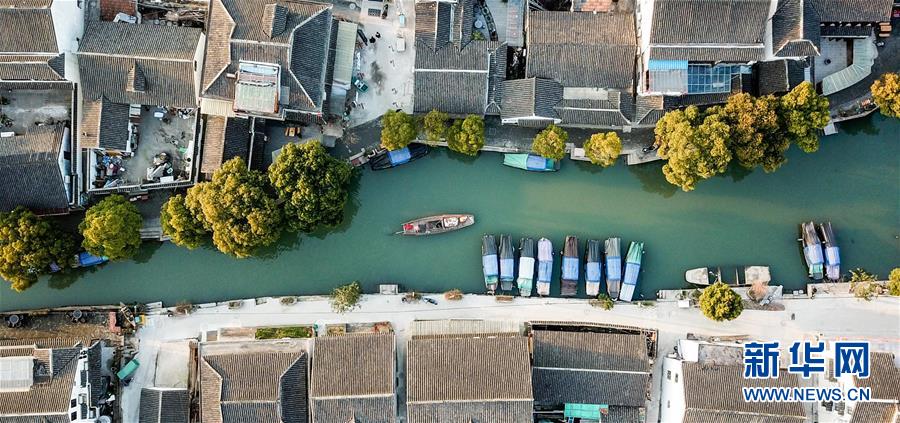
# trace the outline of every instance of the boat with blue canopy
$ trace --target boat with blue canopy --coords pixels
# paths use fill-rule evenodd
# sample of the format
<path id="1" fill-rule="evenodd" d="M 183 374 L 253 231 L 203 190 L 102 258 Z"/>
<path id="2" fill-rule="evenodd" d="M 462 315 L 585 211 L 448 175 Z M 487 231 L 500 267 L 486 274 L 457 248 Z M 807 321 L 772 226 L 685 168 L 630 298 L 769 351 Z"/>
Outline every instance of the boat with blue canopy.
<path id="1" fill-rule="evenodd" d="M 601 261 L 602 255 L 602 250 L 601 241 L 594 239 L 589 239 L 586 245 L 585 258 L 586 262 L 585 269 L 585 283 L 586 293 L 588 296 L 595 297 L 599 294 L 602 275 L 602 265 Z"/>
<path id="2" fill-rule="evenodd" d="M 607 238 L 605 244 L 606 266 L 606 271 L 607 291 L 611 299 L 618 300 L 621 286 L 622 266 L 621 249 L 620 245 L 621 241 L 619 237 Z"/>
<path id="3" fill-rule="evenodd" d="M 811 279 L 815 280 L 819 280 L 823 279 L 824 274 L 824 261 L 822 245 L 813 222 L 801 223 L 801 239 L 803 250 L 804 258 L 808 267 L 808 274 Z"/>
<path id="4" fill-rule="evenodd" d="M 425 156 L 430 152 L 428 146 L 421 144 L 412 144 L 401 149 L 389 151 L 385 150 L 372 157 L 369 162 L 372 170 L 382 170 L 398 166 L 415 160 Z"/>
<path id="5" fill-rule="evenodd" d="M 538 266 L 537 289 L 537 295 L 546 296 L 550 294 L 550 287 L 552 275 L 553 257 L 553 249 L 551 241 L 546 238 L 541 238 L 538 242 Z"/>
<path id="6" fill-rule="evenodd" d="M 836 239 L 832 227 L 831 222 L 820 223 L 818 228 L 824 245 L 825 277 L 832 281 L 837 281 L 841 278 L 840 263 L 840 252 L 839 248 L 836 244 Z"/>
<path id="7" fill-rule="evenodd" d="M 535 269 L 535 262 L 536 246 L 535 242 L 532 238 L 526 237 L 521 239 L 519 249 L 520 253 L 518 278 L 516 282 L 520 295 L 527 297 L 531 296 L 533 285 L 533 281 Z"/>
<path id="8" fill-rule="evenodd" d="M 496 291 L 498 283 L 499 270 L 497 248 L 495 237 L 491 234 L 487 234 L 483 236 L 482 251 L 482 256 L 484 280 L 487 291 L 492 294 Z"/>
<path id="9" fill-rule="evenodd" d="M 577 237 L 571 235 L 566 237 L 562 253 L 561 274 L 561 296 L 575 296 L 577 293 L 577 287 L 580 276 L 580 261 Z"/>
<path id="10" fill-rule="evenodd" d="M 513 248 L 510 235 L 502 234 L 500 236 L 499 256 L 500 272 L 500 276 L 499 278 L 502 290 L 507 292 L 512 290 L 515 277 L 514 267 L 515 265 L 515 251 Z"/>
<path id="11" fill-rule="evenodd" d="M 631 242 L 626 258 L 626 262 L 624 276 L 621 291 L 619 298 L 624 301 L 631 302 L 633 297 L 636 290 L 636 286 L 640 271 L 643 253 L 644 253 L 643 242 Z"/>
<path id="12" fill-rule="evenodd" d="M 505 154 L 503 164 L 512 167 L 529 171 L 544 172 L 548 172 L 557 171 L 560 166 L 560 162 L 556 160 L 547 158 L 533 154 Z"/>

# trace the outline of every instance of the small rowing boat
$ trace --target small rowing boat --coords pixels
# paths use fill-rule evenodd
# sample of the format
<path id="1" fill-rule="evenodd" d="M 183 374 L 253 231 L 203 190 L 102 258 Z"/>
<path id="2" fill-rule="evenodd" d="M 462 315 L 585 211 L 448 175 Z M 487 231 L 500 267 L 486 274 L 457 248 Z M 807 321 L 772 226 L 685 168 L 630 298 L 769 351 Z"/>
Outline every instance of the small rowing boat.
<path id="1" fill-rule="evenodd" d="M 586 294 L 591 297 L 595 297 L 599 294 L 602 275 L 602 266 L 601 262 L 602 246 L 601 241 L 594 239 L 587 240 L 585 255 L 586 262 L 585 269 L 585 282 Z"/>
<path id="2" fill-rule="evenodd" d="M 636 288 L 637 281 L 640 273 L 642 258 L 644 251 L 643 242 L 631 242 L 626 258 L 626 263 L 620 299 L 627 302 L 632 301 Z"/>
<path id="3" fill-rule="evenodd" d="M 615 237 L 606 239 L 605 243 L 607 291 L 611 299 L 618 300 L 619 298 L 621 286 L 622 264 L 620 242 L 620 238 Z"/>
<path id="4" fill-rule="evenodd" d="M 550 293 L 550 287 L 552 274 L 553 258 L 553 249 L 551 241 L 545 238 L 541 238 L 538 242 L 538 266 L 537 289 L 538 296 L 548 296 Z"/>
<path id="5" fill-rule="evenodd" d="M 429 153 L 428 146 L 420 144 L 412 144 L 401 149 L 390 151 L 385 150 L 377 154 L 368 161 L 372 170 L 381 170 L 399 166 L 423 157 Z"/>
<path id="6" fill-rule="evenodd" d="M 803 253 L 805 261 L 808 267 L 808 274 L 811 279 L 815 280 L 819 280 L 823 279 L 823 268 L 824 262 L 822 246 L 813 222 L 801 223 L 801 240 L 803 248 Z"/>
<path id="7" fill-rule="evenodd" d="M 497 245 L 494 235 L 490 234 L 483 235 L 482 252 L 483 271 L 485 284 L 488 293 L 492 294 L 496 291 L 498 283 L 499 270 L 497 250 Z"/>
<path id="8" fill-rule="evenodd" d="M 557 171 L 560 166 L 560 162 L 556 160 L 545 158 L 541 156 L 532 154 L 505 154 L 503 164 L 507 166 L 529 171 L 542 172 L 548 172 Z"/>
<path id="9" fill-rule="evenodd" d="M 771 281 L 770 271 L 768 266 L 708 266 L 698 268 L 690 269 L 685 272 L 685 279 L 688 283 L 699 286 L 708 286 L 717 282 L 722 282 L 730 286 L 735 287 L 749 286 L 762 283 L 766 284 Z"/>
<path id="10" fill-rule="evenodd" d="M 519 248 L 520 252 L 518 280 L 516 281 L 520 296 L 530 297 L 532 292 L 535 267 L 535 241 L 531 238 L 526 237 L 521 239 Z"/>
<path id="11" fill-rule="evenodd" d="M 499 278 L 502 290 L 508 292 L 512 290 L 515 277 L 514 269 L 515 263 L 515 253 L 511 241 L 511 236 L 501 233 L 499 243 L 500 243 L 499 250 L 500 277 Z"/>
<path id="12" fill-rule="evenodd" d="M 832 281 L 837 281 L 841 278 L 840 265 L 840 250 L 836 243 L 836 239 L 832 227 L 831 222 L 820 223 L 818 227 L 824 246 L 825 276 Z"/>
<path id="13" fill-rule="evenodd" d="M 414 236 L 419 236 L 440 234 L 457 230 L 473 225 L 475 221 L 474 215 L 470 214 L 444 214 L 419 218 L 403 223 L 402 230 L 395 233 L 399 235 Z"/>
<path id="14" fill-rule="evenodd" d="M 561 275 L 561 296 L 575 296 L 577 292 L 577 287 L 580 275 L 580 262 L 578 244 L 578 239 L 574 236 L 567 236 L 564 243 L 564 247 L 562 252 Z"/>

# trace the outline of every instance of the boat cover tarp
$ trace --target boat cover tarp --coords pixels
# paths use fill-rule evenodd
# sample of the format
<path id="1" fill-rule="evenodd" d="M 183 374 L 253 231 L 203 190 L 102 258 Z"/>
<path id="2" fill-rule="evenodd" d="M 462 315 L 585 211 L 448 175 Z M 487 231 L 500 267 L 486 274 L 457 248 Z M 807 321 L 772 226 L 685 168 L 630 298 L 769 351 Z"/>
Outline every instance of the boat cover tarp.
<path id="1" fill-rule="evenodd" d="M 545 282 L 550 282 L 552 275 L 553 253 L 552 243 L 549 240 L 543 239 L 538 242 L 538 281 Z"/>
<path id="2" fill-rule="evenodd" d="M 620 281 L 621 277 L 622 263 L 620 253 L 620 238 L 611 238 L 606 240 L 605 244 L 607 281 Z"/>
<path id="3" fill-rule="evenodd" d="M 833 232 L 832 226 L 830 222 L 825 222 L 820 225 L 820 230 L 825 248 L 824 253 L 825 269 L 827 277 L 832 280 L 836 280 L 840 278 L 840 253 L 839 248 L 835 242 L 836 239 Z"/>
<path id="4" fill-rule="evenodd" d="M 625 275 L 623 282 L 626 285 L 636 285 L 636 284 L 640 269 L 640 264 L 632 263 L 626 263 Z"/>
<path id="5" fill-rule="evenodd" d="M 621 285 L 621 291 L 619 294 L 618 299 L 624 301 L 628 302 L 632 301 L 636 287 L 636 285 L 626 284 Z"/>
<path id="6" fill-rule="evenodd" d="M 486 235 L 483 239 L 482 251 L 483 259 L 483 271 L 485 277 L 495 277 L 499 274 L 498 269 L 498 265 L 497 248 L 494 237 L 493 235 Z"/>
<path id="7" fill-rule="evenodd" d="M 505 154 L 503 164 L 512 167 L 525 170 L 534 171 L 548 171 L 555 170 L 555 161 L 537 155 L 527 154 Z"/>
<path id="8" fill-rule="evenodd" d="M 94 255 L 87 252 L 80 252 L 78 255 L 78 262 L 79 266 L 83 267 L 87 267 L 97 265 L 106 262 L 108 258 Z"/>
<path id="9" fill-rule="evenodd" d="M 519 276 L 518 280 L 520 284 L 524 281 L 531 282 L 533 278 L 534 272 L 535 259 L 532 257 L 521 257 L 519 263 Z"/>
<path id="10" fill-rule="evenodd" d="M 804 255 L 808 265 L 811 267 L 824 262 L 821 242 L 817 234 L 813 222 L 802 224 L 802 234 L 804 249 Z"/>
<path id="11" fill-rule="evenodd" d="M 585 278 L 587 282 L 599 282 L 601 278 L 601 266 L 600 262 L 601 258 L 601 252 L 600 241 L 596 240 L 588 240 L 586 258 Z"/>
<path id="12" fill-rule="evenodd" d="M 511 281 L 515 279 L 514 270 L 514 251 L 512 246 L 511 239 L 508 235 L 501 235 L 500 240 L 500 279 L 504 281 Z"/>
<path id="13" fill-rule="evenodd" d="M 535 155 L 528 155 L 526 161 L 526 166 L 527 170 L 536 170 L 538 171 L 551 170 L 554 168 L 552 159 L 547 159 L 543 157 Z"/>
<path id="14" fill-rule="evenodd" d="M 521 241 L 520 246 L 519 273 L 517 283 L 521 295 L 529 296 L 531 290 L 534 276 L 535 266 L 535 241 L 529 237 Z"/>
<path id="15" fill-rule="evenodd" d="M 643 244 L 638 242 L 632 242 L 629 249 L 626 261 L 625 273 L 624 275 L 623 284 L 628 285 L 636 285 L 640 269 L 643 250 Z M 623 293 L 625 288 L 623 286 Z"/>
<path id="16" fill-rule="evenodd" d="M 566 280 L 577 280 L 579 277 L 579 262 L 578 258 L 572 257 L 563 257 L 562 262 L 562 274 L 561 279 Z"/>
<path id="17" fill-rule="evenodd" d="M 408 147 L 397 150 L 389 151 L 388 154 L 390 161 L 392 165 L 397 165 L 406 163 L 410 161 L 411 157 L 411 153 Z"/>

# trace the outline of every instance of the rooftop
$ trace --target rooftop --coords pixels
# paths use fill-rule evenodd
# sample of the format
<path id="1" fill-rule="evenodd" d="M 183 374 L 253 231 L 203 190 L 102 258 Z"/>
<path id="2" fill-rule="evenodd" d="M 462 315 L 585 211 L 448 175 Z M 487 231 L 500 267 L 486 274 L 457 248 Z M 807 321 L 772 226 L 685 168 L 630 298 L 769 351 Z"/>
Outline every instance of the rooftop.
<path id="1" fill-rule="evenodd" d="M 49 211 L 66 209 L 70 201 L 59 160 L 63 141 L 68 129 L 61 125 L 34 127 L 23 135 L 0 138 L 0 211 L 8 211 L 20 206 L 37 211 Z"/>
<path id="2" fill-rule="evenodd" d="M 47 0 L 1 0 L 0 5 L 0 28 L 5 28 L 0 33 L 0 54 L 32 54 L 36 53 L 55 54 L 59 52 L 53 20 L 49 7 L 51 2 Z"/>
<path id="3" fill-rule="evenodd" d="M 692 362 L 683 362 L 683 383 L 686 409 L 684 422 L 728 421 L 757 421 L 764 416 L 770 422 L 801 423 L 806 421 L 806 414 L 800 402 L 745 402 L 741 394 L 741 388 L 750 386 L 767 387 L 799 387 L 797 375 L 779 371 L 778 379 L 745 379 L 742 375 L 743 369 L 742 365 L 715 365 Z"/>

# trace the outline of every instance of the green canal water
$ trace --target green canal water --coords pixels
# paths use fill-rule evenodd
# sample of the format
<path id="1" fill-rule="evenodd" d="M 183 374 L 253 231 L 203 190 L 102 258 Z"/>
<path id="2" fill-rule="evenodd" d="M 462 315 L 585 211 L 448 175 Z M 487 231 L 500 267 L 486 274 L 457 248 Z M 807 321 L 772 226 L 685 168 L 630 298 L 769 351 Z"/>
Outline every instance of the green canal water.
<path id="1" fill-rule="evenodd" d="M 511 233 L 516 240 L 523 235 L 551 238 L 557 251 L 566 235 L 576 234 L 583 244 L 587 238 L 622 237 L 624 245 L 633 240 L 645 241 L 646 251 L 638 288 L 643 298 L 654 298 L 656 290 L 682 287 L 684 269 L 711 264 L 762 264 L 771 266 L 774 282 L 799 290 L 807 281 L 797 241 L 799 221 L 806 220 L 832 220 L 841 249 L 843 268 L 863 267 L 884 277 L 900 260 L 900 121 L 877 116 L 844 126 L 841 134 L 825 138 L 818 154 L 806 155 L 793 148 L 787 164 L 775 174 L 735 172 L 703 182 L 693 193 L 683 193 L 663 180 L 659 163 L 628 167 L 623 164 L 604 170 L 567 160 L 557 174 L 530 173 L 502 166 L 500 154 L 487 153 L 469 161 L 439 150 L 409 165 L 381 172 L 364 171 L 356 184 L 354 200 L 343 225 L 327 233 L 299 237 L 287 236 L 263 258 L 236 260 L 208 248 L 191 251 L 166 243 L 146 244 L 137 260 L 111 264 L 66 278 L 45 279 L 20 295 L 4 287 L 0 291 L 0 310 L 64 305 L 188 300 L 196 303 L 228 299 L 285 294 L 323 294 L 339 284 L 358 279 L 370 293 L 381 283 L 398 283 L 412 290 L 439 292 L 456 287 L 468 292 L 483 292 L 479 243 L 483 233 Z M 391 235 L 404 220 L 444 212 L 476 213 L 476 226 L 436 237 L 408 238 Z M 554 296 L 558 291 L 558 262 L 555 268 Z"/>

